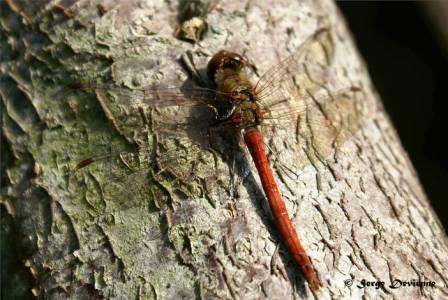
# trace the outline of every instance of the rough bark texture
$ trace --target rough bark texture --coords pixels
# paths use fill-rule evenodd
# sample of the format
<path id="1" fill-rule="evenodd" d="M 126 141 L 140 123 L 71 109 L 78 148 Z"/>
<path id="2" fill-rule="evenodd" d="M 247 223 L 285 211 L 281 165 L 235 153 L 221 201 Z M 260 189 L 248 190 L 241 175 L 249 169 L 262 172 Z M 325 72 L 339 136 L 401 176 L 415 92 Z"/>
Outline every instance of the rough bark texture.
<path id="1" fill-rule="evenodd" d="M 33 284 L 33 293 L 49 299 L 86 298 L 138 299 L 223 298 L 259 299 L 323 298 L 415 299 L 428 297 L 438 299 L 447 298 L 448 251 L 446 236 L 420 185 L 416 174 L 370 83 L 366 68 L 356 51 L 342 18 L 332 1 L 221 1 L 206 16 L 209 27 L 204 39 L 195 45 L 176 39 L 173 34 L 182 5 L 161 1 L 81 2 L 58 4 L 26 4 L 13 0 L 2 3 L 1 12 L 2 182 L 2 224 L 18 231 L 17 238 L 23 261 L 34 277 L 34 282 L 25 281 L 26 276 L 10 279 L 9 295 L 17 295 L 29 284 Z M 252 59 L 261 74 L 281 57 L 285 57 L 308 36 L 321 26 L 330 28 L 334 37 L 336 50 L 334 68 L 338 71 L 332 81 L 346 83 L 356 82 L 364 90 L 362 122 L 355 134 L 325 160 L 309 158 L 311 163 L 301 169 L 297 180 L 279 177 L 279 184 L 291 216 L 323 286 L 317 293 L 311 293 L 298 270 L 282 247 L 272 222 L 256 177 L 246 173 L 243 185 L 237 185 L 238 197 L 227 197 L 226 178 L 212 191 L 206 188 L 208 176 L 182 195 L 172 192 L 171 184 L 149 175 L 146 188 L 137 191 L 130 181 L 126 192 L 102 189 L 102 173 L 93 170 L 74 175 L 67 166 L 67 161 L 107 142 L 120 149 L 130 143 L 147 141 L 149 150 L 155 143 L 149 124 L 142 132 L 134 128 L 146 126 L 141 116 L 133 117 L 129 108 L 119 101 L 79 91 L 62 92 L 64 83 L 102 77 L 118 86 L 133 87 L 162 82 L 181 85 L 187 78 L 177 59 L 188 50 L 192 53 L 198 67 L 204 67 L 210 55 L 222 48 L 233 49 Z M 394 279 L 434 281 L 436 287 L 388 287 Z M 385 282 L 384 287 L 356 287 L 364 280 Z M 214 159 L 217 169 L 229 167 L 218 154 Z M 177 201 L 188 194 L 188 204 Z"/>

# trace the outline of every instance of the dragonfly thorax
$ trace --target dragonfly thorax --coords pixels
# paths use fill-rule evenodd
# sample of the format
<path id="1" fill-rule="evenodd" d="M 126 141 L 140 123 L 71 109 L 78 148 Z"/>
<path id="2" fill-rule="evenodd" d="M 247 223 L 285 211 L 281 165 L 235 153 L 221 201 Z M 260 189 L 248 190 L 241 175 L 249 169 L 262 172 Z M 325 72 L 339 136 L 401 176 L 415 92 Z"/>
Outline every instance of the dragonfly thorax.
<path id="1" fill-rule="evenodd" d="M 232 124 L 236 127 L 242 129 L 247 129 L 255 127 L 259 125 L 263 122 L 263 112 L 257 102 L 250 99 L 247 99 L 240 101 L 234 106 L 234 110 L 232 114 L 229 119 Z"/>
<path id="2" fill-rule="evenodd" d="M 263 119 L 263 114 L 258 103 L 254 87 L 248 78 L 245 70 L 246 64 L 242 56 L 236 53 L 223 50 L 213 56 L 208 65 L 207 70 L 208 77 L 216 84 L 216 89 L 220 92 L 222 100 L 228 102 L 232 107 L 231 113 L 225 118 L 234 126 L 241 129 L 246 129 L 260 125 Z"/>

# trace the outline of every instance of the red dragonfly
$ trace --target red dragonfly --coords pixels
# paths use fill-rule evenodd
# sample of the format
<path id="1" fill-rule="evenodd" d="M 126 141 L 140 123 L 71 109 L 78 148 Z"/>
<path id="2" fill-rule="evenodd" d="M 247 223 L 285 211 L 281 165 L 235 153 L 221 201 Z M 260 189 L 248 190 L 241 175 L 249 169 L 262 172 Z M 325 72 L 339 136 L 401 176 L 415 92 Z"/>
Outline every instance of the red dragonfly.
<path id="1" fill-rule="evenodd" d="M 296 52 L 269 70 L 253 86 L 247 73 L 248 62 L 239 54 L 222 50 L 211 58 L 207 67 L 207 75 L 214 88 L 148 88 L 133 91 L 134 103 L 142 103 L 157 111 L 167 108 L 188 108 L 185 116 L 179 113 L 175 118 L 159 118 L 159 131 L 175 133 L 195 125 L 202 129 L 207 128 L 206 138 L 215 131 L 230 130 L 234 136 L 245 144 L 251 155 L 259 175 L 264 192 L 272 212 L 276 226 L 285 246 L 301 270 L 312 290 L 318 290 L 320 283 L 310 260 L 289 217 L 270 165 L 263 138 L 262 129 L 271 126 L 281 126 L 298 130 L 302 127 L 308 127 L 309 135 L 298 132 L 290 136 L 297 136 L 310 143 L 317 156 L 325 156 L 348 136 L 350 136 L 358 125 L 354 117 L 358 116 L 358 96 L 361 89 L 351 84 L 342 88 L 337 88 L 335 92 L 330 92 L 328 86 L 332 79 L 330 69 L 334 45 L 329 29 L 320 29 L 306 39 Z M 87 86 L 78 86 L 73 87 L 84 89 L 95 89 L 101 100 L 106 92 L 111 92 L 120 97 L 128 94 L 120 89 L 105 85 Z M 84 168 L 105 158 L 101 156 L 87 158 L 77 164 L 76 169 Z M 313 121 L 315 113 L 320 115 L 320 121 Z M 165 169 L 163 163 L 158 169 Z"/>

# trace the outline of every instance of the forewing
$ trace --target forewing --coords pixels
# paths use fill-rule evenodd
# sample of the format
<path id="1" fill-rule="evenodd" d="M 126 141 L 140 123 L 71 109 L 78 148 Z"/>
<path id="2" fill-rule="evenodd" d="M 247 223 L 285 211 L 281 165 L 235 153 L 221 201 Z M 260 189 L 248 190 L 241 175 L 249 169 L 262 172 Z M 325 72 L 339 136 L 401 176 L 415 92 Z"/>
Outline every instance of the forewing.
<path id="1" fill-rule="evenodd" d="M 305 97 L 307 92 L 313 92 L 319 89 L 327 82 L 330 75 L 328 68 L 332 61 L 334 54 L 334 46 L 331 34 L 329 30 L 325 28 L 317 31 L 311 36 L 306 39 L 294 53 L 278 64 L 270 69 L 261 77 L 256 86 L 256 94 L 263 108 L 267 108 L 279 102 L 286 101 L 295 101 L 301 97 Z"/>
<path id="2" fill-rule="evenodd" d="M 85 85 L 79 84 L 72 84 L 68 88 L 90 91 L 94 91 L 97 93 L 109 93 L 121 98 L 121 100 L 126 101 L 129 105 L 144 104 L 151 107 L 156 108 L 172 106 L 179 106 L 208 105 L 215 105 L 219 101 L 218 97 L 219 93 L 211 89 L 193 86 L 191 87 L 174 87 L 152 86 L 130 89 L 107 84 L 89 84 Z"/>
<path id="3" fill-rule="evenodd" d="M 216 115 L 225 103 L 221 99 L 220 94 L 213 90 L 185 84 L 181 87 L 150 86 L 142 88 L 138 88 L 132 89 L 119 87 L 112 84 L 74 83 L 67 85 L 67 92 L 80 91 L 95 94 L 106 116 L 115 128 L 131 142 L 136 138 L 139 138 L 144 130 L 148 125 L 148 121 L 149 112 L 154 110 L 165 116 L 159 120 L 172 127 L 178 125 L 183 126 L 187 124 L 200 128 L 204 126 L 209 126 L 216 121 Z M 64 96 L 58 95 L 59 99 Z M 169 113 L 174 113 L 170 117 Z"/>

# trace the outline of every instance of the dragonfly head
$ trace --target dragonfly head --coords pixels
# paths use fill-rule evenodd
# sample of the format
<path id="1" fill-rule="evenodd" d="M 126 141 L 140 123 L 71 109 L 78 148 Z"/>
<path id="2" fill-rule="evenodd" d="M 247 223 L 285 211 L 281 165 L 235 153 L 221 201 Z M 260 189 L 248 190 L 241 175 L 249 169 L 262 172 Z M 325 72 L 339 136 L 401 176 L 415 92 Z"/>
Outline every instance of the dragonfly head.
<path id="1" fill-rule="evenodd" d="M 225 50 L 221 50 L 216 54 L 212 57 L 208 64 L 207 69 L 207 74 L 210 80 L 216 83 L 222 75 L 228 74 L 237 74 L 241 72 L 244 68 L 246 64 L 244 58 L 240 55 L 236 53 L 227 51 Z"/>

